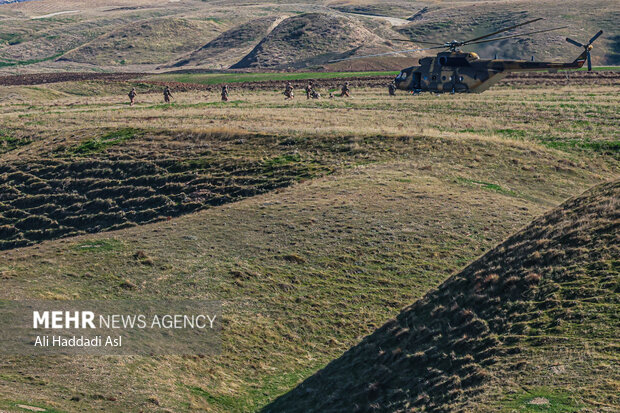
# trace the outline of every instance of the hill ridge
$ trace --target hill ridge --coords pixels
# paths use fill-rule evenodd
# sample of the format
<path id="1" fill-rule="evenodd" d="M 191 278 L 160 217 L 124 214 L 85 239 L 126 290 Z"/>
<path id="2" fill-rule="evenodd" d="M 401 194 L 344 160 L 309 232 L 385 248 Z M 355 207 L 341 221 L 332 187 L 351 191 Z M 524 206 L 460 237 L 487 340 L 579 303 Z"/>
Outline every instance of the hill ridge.
<path id="1" fill-rule="evenodd" d="M 614 181 L 593 188 L 540 217 L 450 278 L 311 377 L 264 409 L 265 412 L 321 411 L 408 411 L 413 408 L 436 412 L 453 411 L 499 411 L 512 401 L 510 394 L 529 386 L 544 389 L 546 381 L 558 381 L 559 387 L 542 399 L 552 404 L 566 393 L 577 391 L 571 400 L 562 402 L 574 407 L 586 404 L 620 406 L 620 401 L 612 386 L 594 376 L 596 369 L 609 370 L 613 381 L 613 359 L 619 345 L 598 344 L 597 338 L 613 343 L 614 330 L 618 332 L 618 319 L 613 317 L 613 309 L 597 304 L 618 300 L 618 200 L 620 181 Z M 560 348 L 576 350 L 584 346 L 589 347 L 590 365 L 582 366 L 575 360 L 550 357 Z M 539 371 L 541 366 L 530 366 L 527 361 L 535 357 L 542 366 L 551 360 L 569 372 L 550 379 Z"/>
<path id="2" fill-rule="evenodd" d="M 231 69 L 238 69 L 256 67 L 284 67 L 288 65 L 299 67 L 323 63 L 337 57 L 347 56 L 361 52 L 368 52 L 379 49 L 383 51 L 388 49 L 386 41 L 357 22 L 345 16 L 315 12 L 302 14 L 285 19 L 259 42 L 252 51 L 232 66 Z"/>
<path id="3" fill-rule="evenodd" d="M 222 33 L 198 49 L 193 51 L 187 56 L 176 61 L 171 67 L 181 67 L 189 65 L 198 66 L 208 64 L 217 59 L 221 65 L 230 64 L 229 60 L 235 61 L 234 54 L 245 54 L 258 43 L 274 29 L 286 18 L 286 15 L 272 15 L 270 16 L 258 18 L 234 27 Z"/>

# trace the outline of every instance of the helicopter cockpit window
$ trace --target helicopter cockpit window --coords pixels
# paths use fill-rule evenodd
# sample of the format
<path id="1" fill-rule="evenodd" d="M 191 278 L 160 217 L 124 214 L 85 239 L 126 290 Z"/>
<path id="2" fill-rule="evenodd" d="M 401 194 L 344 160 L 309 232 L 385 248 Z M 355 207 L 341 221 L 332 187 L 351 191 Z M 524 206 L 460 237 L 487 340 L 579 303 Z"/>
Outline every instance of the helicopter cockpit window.
<path id="1" fill-rule="evenodd" d="M 407 77 L 407 73 L 405 72 L 400 72 L 400 73 L 397 77 L 397 79 L 402 80 L 406 79 Z"/>
<path id="2" fill-rule="evenodd" d="M 444 66 L 457 67 L 469 66 L 469 63 L 465 57 L 446 57 L 444 56 L 439 58 L 439 61 L 440 65 Z"/>

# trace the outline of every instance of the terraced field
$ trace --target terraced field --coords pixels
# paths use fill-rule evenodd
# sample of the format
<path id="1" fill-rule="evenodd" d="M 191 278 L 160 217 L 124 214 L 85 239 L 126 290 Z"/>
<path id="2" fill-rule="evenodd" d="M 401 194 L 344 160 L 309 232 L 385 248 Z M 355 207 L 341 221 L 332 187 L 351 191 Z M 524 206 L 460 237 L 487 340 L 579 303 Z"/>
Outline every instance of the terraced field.
<path id="1" fill-rule="evenodd" d="M 0 164 L 0 249 L 20 247 L 44 240 L 123 228 L 170 218 L 211 206 L 220 205 L 265 192 L 316 176 L 328 170 L 313 160 L 301 160 L 299 155 L 289 155 L 284 151 L 272 158 L 262 160 L 248 155 L 247 145 L 243 145 L 243 136 L 237 136 L 237 147 L 227 150 L 225 141 L 216 151 L 212 148 L 214 142 L 202 147 L 194 145 L 195 152 L 184 154 L 176 153 L 174 158 L 167 158 L 164 150 L 157 156 L 148 158 L 137 156 L 129 152 L 99 156 L 103 149 L 130 139 L 145 139 L 146 132 L 132 129 L 121 129 L 84 142 L 77 146 L 55 150 L 56 158 Z M 200 140 L 201 136 L 191 136 L 191 140 Z M 75 155 L 67 159 L 64 154 Z M 148 139 L 157 139 L 156 135 Z"/>

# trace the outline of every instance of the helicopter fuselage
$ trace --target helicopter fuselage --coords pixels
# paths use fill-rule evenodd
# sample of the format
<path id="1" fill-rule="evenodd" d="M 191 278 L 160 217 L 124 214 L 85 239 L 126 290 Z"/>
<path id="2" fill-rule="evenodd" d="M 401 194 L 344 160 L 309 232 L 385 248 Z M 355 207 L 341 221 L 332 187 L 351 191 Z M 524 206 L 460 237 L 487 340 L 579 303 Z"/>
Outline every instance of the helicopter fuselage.
<path id="1" fill-rule="evenodd" d="M 395 79 L 395 84 L 398 89 L 410 91 L 416 93 L 423 92 L 446 93 L 479 93 L 486 90 L 511 72 L 544 70 L 575 69 L 582 67 L 586 59 L 586 52 L 582 53 L 576 60 L 570 63 L 544 62 L 521 60 L 503 60 L 499 59 L 481 60 L 476 53 L 456 52 L 441 52 L 435 57 L 426 57 L 419 60 L 420 65 L 403 69 Z"/>

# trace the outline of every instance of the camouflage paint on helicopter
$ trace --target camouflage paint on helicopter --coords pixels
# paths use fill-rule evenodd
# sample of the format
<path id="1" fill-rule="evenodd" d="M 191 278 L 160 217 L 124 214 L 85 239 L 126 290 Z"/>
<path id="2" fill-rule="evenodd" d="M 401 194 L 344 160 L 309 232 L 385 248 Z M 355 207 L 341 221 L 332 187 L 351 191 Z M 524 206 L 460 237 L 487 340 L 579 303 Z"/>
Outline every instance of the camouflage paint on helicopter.
<path id="1" fill-rule="evenodd" d="M 467 53 L 455 51 L 438 53 L 436 57 L 426 57 L 419 60 L 420 66 L 410 67 L 402 70 L 395 80 L 396 85 L 398 89 L 419 92 L 425 91 L 439 93 L 479 93 L 486 90 L 503 78 L 510 72 L 527 71 L 535 71 L 543 69 L 555 70 L 562 69 L 574 69 L 581 68 L 586 60 L 586 54 L 585 50 L 573 63 L 538 62 L 523 60 L 483 60 L 475 53 L 471 52 Z"/>
<path id="2" fill-rule="evenodd" d="M 517 24 L 488 34 L 464 41 L 453 40 L 444 44 L 424 41 L 415 41 L 407 39 L 393 39 L 400 41 L 409 41 L 417 43 L 431 44 L 436 46 L 420 49 L 413 49 L 335 60 L 338 61 L 389 55 L 435 49 L 448 49 L 448 51 L 440 52 L 434 57 L 426 57 L 419 60 L 419 66 L 413 66 L 402 70 L 395 79 L 395 84 L 398 89 L 410 91 L 414 93 L 426 92 L 443 93 L 479 93 L 485 91 L 511 72 L 548 70 L 555 71 L 562 69 L 579 69 L 588 61 L 588 70 L 591 70 L 591 56 L 592 44 L 603 32 L 602 30 L 593 36 L 586 45 L 566 37 L 568 42 L 584 49 L 582 53 L 571 63 L 545 62 L 540 62 L 525 60 L 507 60 L 495 59 L 483 60 L 474 52 L 461 52 L 460 47 L 467 45 L 484 43 L 513 38 L 565 28 L 560 27 L 488 39 L 490 37 L 503 32 L 541 20 L 542 18 L 532 20 Z"/>

